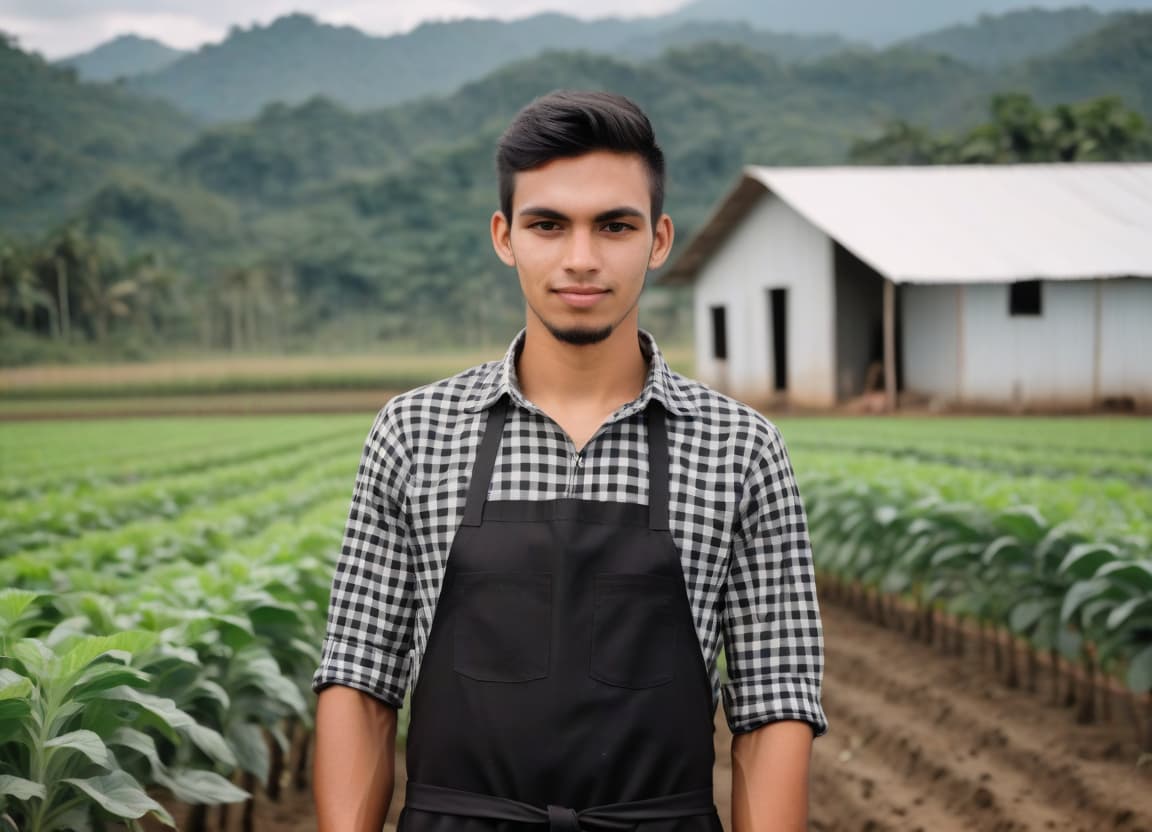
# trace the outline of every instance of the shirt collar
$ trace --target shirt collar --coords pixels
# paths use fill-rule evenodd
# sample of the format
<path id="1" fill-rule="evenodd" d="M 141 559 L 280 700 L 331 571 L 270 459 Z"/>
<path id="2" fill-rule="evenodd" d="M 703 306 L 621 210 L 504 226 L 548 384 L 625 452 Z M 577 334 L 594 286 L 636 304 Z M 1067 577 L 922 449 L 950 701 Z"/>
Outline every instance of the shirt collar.
<path id="1" fill-rule="evenodd" d="M 657 399 L 669 413 L 684 416 L 699 416 L 699 407 L 680 383 L 680 379 L 667 364 L 652 335 L 641 328 L 638 333 L 640 348 L 649 364 L 649 372 L 639 397 L 619 410 L 617 416 L 622 417 L 644 409 L 651 399 Z M 536 409 L 524 397 L 520 389 L 516 371 L 516 360 L 524 344 L 526 330 L 522 329 L 513 340 L 502 360 L 493 363 L 476 378 L 463 406 L 466 412 L 478 412 L 488 408 L 506 393 L 515 404 L 530 409 Z"/>

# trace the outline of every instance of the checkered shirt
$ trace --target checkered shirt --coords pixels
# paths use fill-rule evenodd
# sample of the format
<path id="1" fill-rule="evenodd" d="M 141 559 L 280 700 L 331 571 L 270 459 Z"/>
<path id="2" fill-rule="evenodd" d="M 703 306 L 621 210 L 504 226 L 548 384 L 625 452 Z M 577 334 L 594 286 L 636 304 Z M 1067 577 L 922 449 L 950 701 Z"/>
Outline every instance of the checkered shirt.
<path id="1" fill-rule="evenodd" d="M 502 360 L 485 363 L 450 378 L 394 397 L 378 414 L 363 451 L 333 585 L 321 664 L 312 680 L 315 691 L 335 683 L 358 689 L 398 708 L 418 675 L 454 533 L 461 521 L 469 479 L 491 405 L 506 393 L 511 403 L 488 496 L 490 500 L 550 500 L 564 498 L 646 504 L 648 471 L 645 407 L 654 398 L 667 410 L 670 472 L 670 530 L 677 543 L 702 655 L 711 676 L 714 707 L 722 691 L 728 725 L 739 734 L 780 719 L 809 722 L 818 737 L 828 730 L 820 699 L 823 664 L 823 640 L 805 515 L 786 450 L 777 428 L 754 410 L 670 370 L 649 333 L 640 330 L 640 343 L 650 368 L 641 396 L 612 413 L 580 453 L 560 426 L 521 395 L 514 365 L 526 333 L 521 331 Z M 716 663 L 723 635 L 729 680 L 722 686 Z"/>

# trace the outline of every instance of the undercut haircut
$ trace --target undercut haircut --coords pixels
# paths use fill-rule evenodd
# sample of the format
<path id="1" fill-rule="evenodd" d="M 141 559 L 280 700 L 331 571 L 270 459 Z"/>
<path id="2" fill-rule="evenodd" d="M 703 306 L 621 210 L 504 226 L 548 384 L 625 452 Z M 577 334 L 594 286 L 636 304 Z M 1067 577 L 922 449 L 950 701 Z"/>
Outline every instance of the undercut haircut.
<path id="1" fill-rule="evenodd" d="M 516 173 L 532 170 L 559 158 L 572 158 L 596 151 L 606 151 L 638 155 L 644 161 L 649 178 L 651 221 L 654 228 L 663 210 L 665 173 L 664 154 L 656 142 L 652 125 L 644 112 L 628 98 L 607 92 L 560 90 L 535 99 L 517 114 L 498 142 L 497 150 L 500 208 L 505 217 L 511 222 Z"/>

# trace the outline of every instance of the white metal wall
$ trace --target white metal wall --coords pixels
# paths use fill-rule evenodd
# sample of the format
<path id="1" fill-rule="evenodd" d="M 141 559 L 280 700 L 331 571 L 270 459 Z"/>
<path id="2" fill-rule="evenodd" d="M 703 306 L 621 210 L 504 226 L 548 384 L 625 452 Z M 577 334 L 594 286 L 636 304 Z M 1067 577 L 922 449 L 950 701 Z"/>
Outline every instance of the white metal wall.
<path id="1" fill-rule="evenodd" d="M 1039 317 L 1008 316 L 1009 284 L 970 285 L 966 288 L 964 313 L 962 393 L 964 400 L 979 403 L 1039 406 L 1051 405 L 1082 406 L 1091 404 L 1094 360 L 1095 288 L 1093 281 L 1045 282 L 1042 289 L 1042 313 Z"/>
<path id="2" fill-rule="evenodd" d="M 934 285 L 904 285 L 900 287 L 902 303 L 904 387 L 906 391 L 952 400 L 961 397 L 957 362 L 958 332 L 957 305 L 966 287 Z"/>
<path id="3" fill-rule="evenodd" d="M 696 374 L 702 381 L 746 401 L 768 398 L 772 392 L 772 362 L 767 289 L 788 288 L 788 400 L 807 406 L 831 406 L 834 402 L 834 351 L 831 241 L 786 204 L 769 193 L 750 212 L 702 269 L 695 285 Z M 720 363 L 713 358 L 711 306 L 726 306 L 728 359 Z"/>
<path id="4" fill-rule="evenodd" d="M 905 386 L 912 391 L 973 404 L 1035 407 L 1056 406 L 1087 407 L 1106 397 L 1129 397 L 1142 406 L 1152 403 L 1152 280 L 1117 280 L 1044 282 L 1041 317 L 1008 315 L 1008 284 L 985 284 L 961 286 L 903 286 Z M 1099 297 L 1099 369 L 1096 365 L 1097 293 Z"/>
<path id="5" fill-rule="evenodd" d="M 1143 279 L 1100 280 L 1101 323 L 1099 396 L 1104 397 L 1132 397 L 1137 404 L 1152 405 L 1152 280 Z"/>

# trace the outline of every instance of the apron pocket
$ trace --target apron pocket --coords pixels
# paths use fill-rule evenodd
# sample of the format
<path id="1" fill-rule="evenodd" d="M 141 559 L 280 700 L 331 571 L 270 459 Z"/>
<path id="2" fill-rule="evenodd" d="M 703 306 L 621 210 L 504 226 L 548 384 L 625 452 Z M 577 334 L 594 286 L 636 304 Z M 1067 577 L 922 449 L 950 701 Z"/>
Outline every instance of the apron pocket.
<path id="1" fill-rule="evenodd" d="M 637 574 L 600 574 L 595 577 L 595 606 L 593 624 L 590 676 L 597 680 L 613 686 L 638 689 L 660 686 L 671 681 L 673 677 L 675 634 L 673 623 L 673 600 L 677 584 L 673 579 L 657 575 Z"/>
<path id="2" fill-rule="evenodd" d="M 494 682 L 522 682 L 546 678 L 549 674 L 551 617 L 551 574 L 521 573 L 466 572 L 456 574 L 457 614 L 455 618 L 454 649 L 454 668 L 457 673 L 476 680 Z"/>

